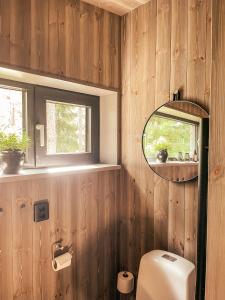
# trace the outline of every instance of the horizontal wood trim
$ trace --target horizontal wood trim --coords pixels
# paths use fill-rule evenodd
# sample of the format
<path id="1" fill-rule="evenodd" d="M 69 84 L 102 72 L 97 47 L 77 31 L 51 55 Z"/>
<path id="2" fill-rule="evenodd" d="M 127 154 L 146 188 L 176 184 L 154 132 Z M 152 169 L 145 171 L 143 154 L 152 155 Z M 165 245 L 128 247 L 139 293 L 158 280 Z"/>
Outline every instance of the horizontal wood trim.
<path id="1" fill-rule="evenodd" d="M 14 182 L 26 180 L 30 180 L 37 179 L 53 177 L 78 174 L 89 174 L 99 172 L 106 172 L 116 170 L 120 170 L 121 166 L 117 165 L 99 164 L 91 164 L 93 165 L 77 166 L 58 167 L 54 168 L 38 168 L 21 170 L 19 175 L 5 175 L 1 174 L 0 177 L 0 183 L 9 182 Z"/>
<path id="2" fill-rule="evenodd" d="M 151 0 L 81 0 L 85 2 L 104 9 L 111 12 L 116 14 L 122 16 L 131 11 L 139 6 L 144 4 Z"/>

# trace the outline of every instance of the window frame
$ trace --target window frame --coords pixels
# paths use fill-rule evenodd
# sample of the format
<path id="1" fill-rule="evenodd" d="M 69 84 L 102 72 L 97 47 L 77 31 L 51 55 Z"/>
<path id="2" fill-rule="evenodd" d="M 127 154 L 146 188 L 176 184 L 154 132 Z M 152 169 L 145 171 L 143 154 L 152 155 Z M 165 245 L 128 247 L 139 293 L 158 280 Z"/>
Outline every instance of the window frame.
<path id="1" fill-rule="evenodd" d="M 34 119 L 35 126 L 38 124 L 43 124 L 45 129 L 44 133 L 45 141 L 45 146 L 43 147 L 40 146 L 40 135 L 35 129 L 35 146 L 36 156 L 35 154 L 36 162 L 36 167 L 55 166 L 62 166 L 78 164 L 84 164 L 99 163 L 99 97 L 90 95 L 84 94 L 68 91 L 47 87 L 39 86 L 35 86 L 35 121 Z M 90 107 L 91 109 L 91 130 L 90 134 L 91 140 L 91 152 L 79 153 L 53 154 L 47 154 L 47 129 L 46 106 L 47 101 L 64 103 L 68 104 L 68 103 Z"/>
<path id="2" fill-rule="evenodd" d="M 195 148 L 198 155 L 198 136 L 200 123 L 196 121 L 188 119 L 181 117 L 176 116 L 164 113 L 158 112 L 155 113 L 156 116 L 168 119 L 182 122 L 187 124 L 190 125 L 194 126 L 195 131 L 194 135 L 195 134 L 194 138 Z"/>
<path id="3" fill-rule="evenodd" d="M 34 125 L 34 86 L 30 84 L 20 82 L 6 79 L 0 79 L 0 87 L 5 88 L 9 88 L 13 90 L 19 90 L 25 92 L 26 92 L 26 100 L 23 92 L 23 96 L 22 103 L 23 103 L 22 107 L 23 113 L 22 111 L 23 121 L 23 129 L 28 135 L 31 141 L 30 145 L 26 152 L 24 167 L 27 168 L 36 166 L 35 165 L 35 146 Z"/>
<path id="4" fill-rule="evenodd" d="M 52 167 L 74 165 L 93 164 L 99 162 L 100 136 L 100 101 L 99 96 L 95 96 L 71 91 L 38 85 L 29 84 L 6 79 L 0 79 L 0 87 L 11 88 L 15 90 L 25 90 L 27 97 L 23 101 L 23 128 L 27 133 L 31 140 L 31 144 L 29 148 L 26 152 L 26 158 L 24 166 L 26 168 Z M 83 153 L 61 154 L 47 154 L 47 134 L 46 127 L 47 123 L 46 116 L 46 101 L 48 100 L 55 102 L 68 103 L 91 107 L 91 129 L 90 133 L 91 141 L 91 151 Z M 40 134 L 36 128 L 36 124 L 44 124 L 45 128 L 45 144 L 46 154 L 40 147 Z"/>
<path id="5" fill-rule="evenodd" d="M 177 121 L 178 121 L 194 126 L 195 131 L 194 134 L 194 138 L 195 148 L 198 155 L 198 138 L 199 132 L 200 122 L 199 122 L 192 120 L 181 117 L 176 116 L 169 114 L 156 111 L 153 116 L 156 117 Z M 145 146 L 146 148 L 146 144 L 145 142 Z"/>
<path id="6" fill-rule="evenodd" d="M 165 118 L 173 120 L 180 121 L 184 123 L 190 124 L 198 126 L 200 125 L 200 123 L 196 121 L 187 119 L 185 118 L 172 115 L 160 112 L 155 112 L 154 115 Z"/>

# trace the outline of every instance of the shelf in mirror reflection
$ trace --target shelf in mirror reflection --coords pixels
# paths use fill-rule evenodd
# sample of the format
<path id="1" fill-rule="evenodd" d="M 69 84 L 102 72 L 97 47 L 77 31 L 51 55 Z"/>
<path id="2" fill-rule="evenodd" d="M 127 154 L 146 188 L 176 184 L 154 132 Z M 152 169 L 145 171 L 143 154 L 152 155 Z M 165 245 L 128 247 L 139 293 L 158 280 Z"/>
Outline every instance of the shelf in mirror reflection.
<path id="1" fill-rule="evenodd" d="M 173 166 L 189 166 L 193 165 L 194 166 L 198 165 L 198 162 L 186 162 L 188 161 L 180 162 L 176 162 L 173 161 L 164 163 L 160 162 L 148 162 L 149 164 L 150 165 L 154 167 L 158 166 L 157 167 Z"/>
<path id="2" fill-rule="evenodd" d="M 143 131 L 142 141 L 143 153 L 148 164 L 155 173 L 161 177 L 171 181 L 180 182 L 191 180 L 198 177 L 199 167 L 199 162 L 201 150 L 201 137 L 203 121 L 208 118 L 208 114 L 205 110 L 195 103 L 184 100 L 178 100 L 166 103 L 154 111 L 147 121 Z"/>
<path id="3" fill-rule="evenodd" d="M 179 182 L 180 181 L 184 181 L 188 178 L 191 179 L 195 178 L 198 173 L 198 163 L 194 162 L 179 162 L 177 163 L 171 162 L 167 163 L 156 163 L 150 164 L 150 166 L 154 172 L 155 172 L 165 179 Z"/>

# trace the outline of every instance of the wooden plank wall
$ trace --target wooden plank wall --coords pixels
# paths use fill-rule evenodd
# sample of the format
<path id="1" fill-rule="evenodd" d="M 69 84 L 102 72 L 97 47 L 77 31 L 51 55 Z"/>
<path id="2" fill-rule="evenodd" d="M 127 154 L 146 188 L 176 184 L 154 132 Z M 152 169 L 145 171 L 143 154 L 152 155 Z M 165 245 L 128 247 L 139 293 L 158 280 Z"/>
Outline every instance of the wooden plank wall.
<path id="1" fill-rule="evenodd" d="M 123 173 L 122 178 L 123 191 L 120 207 L 120 262 L 121 266 L 137 274 L 139 262 L 142 254 L 156 248 L 169 250 L 196 262 L 196 240 L 198 201 L 197 196 L 198 190 L 197 181 L 183 184 L 177 184 L 169 182 L 153 174 L 143 157 L 141 141 L 142 133 L 145 123 L 154 109 L 171 99 L 171 95 L 174 90 L 180 88 L 182 89 L 183 98 L 190 99 L 208 109 L 210 106 L 211 52 L 211 0 L 172 0 L 153 0 L 123 17 L 122 22 L 122 148 Z"/>
<path id="2" fill-rule="evenodd" d="M 47 0 L 43 1 L 35 0 L 0 0 L 0 64 L 5 64 L 15 67 L 19 67 L 39 72 L 43 72 L 106 87 L 114 88 L 118 88 L 120 83 L 120 17 L 96 7 L 77 0 Z"/>
<path id="3" fill-rule="evenodd" d="M 118 244 L 117 239 L 117 201 L 118 197 L 117 172 L 106 172 L 77 176 L 56 177 L 46 180 L 36 180 L 14 183 L 0 184 L 0 209 L 0 300 L 24 300 L 77 299 L 81 300 L 94 299 L 115 300 Z M 0 65 L 10 66 L 19 69 L 66 78 L 108 88 L 118 89 L 120 85 L 120 17 L 98 8 L 76 0 L 9 0 L 0 0 Z M 61 237 L 68 243 L 73 242 L 75 252 L 73 260 L 73 267 L 56 274 L 51 270 L 50 251 L 51 243 Z M 32 207 L 34 200 L 49 198 L 50 204 L 50 217 L 49 221 L 37 224 L 33 223 L 33 211 Z"/>
<path id="4" fill-rule="evenodd" d="M 1 230 L 0 239 L 0 299 L 9 300 L 47 300 L 54 299 L 73 300 L 77 299 L 81 300 L 96 299 L 115 300 L 118 250 L 117 227 L 118 196 L 117 192 L 119 171 L 105 171 L 95 173 L 60 176 L 0 184 L 0 226 Z M 72 266 L 59 272 L 53 272 L 51 265 L 51 244 L 61 238 L 65 244 L 73 244 L 74 254 Z M 36 200 L 48 199 L 50 207 L 50 220 L 38 223 L 33 222 L 33 205 Z"/>
<path id="5" fill-rule="evenodd" d="M 225 277 L 225 260 L 224 256 L 225 250 L 225 201 L 224 197 L 225 193 L 225 175 L 224 171 L 225 165 L 224 151 L 225 143 L 225 128 L 224 124 L 225 108 L 225 91 L 224 87 L 225 67 L 225 4 L 224 0 L 220 0 L 216 1 L 213 1 L 213 15 L 212 35 L 213 39 L 212 52 L 212 95 L 210 131 L 211 135 L 211 145 L 209 151 L 210 160 L 209 161 L 209 175 L 210 173 L 209 184 L 208 211 L 208 230 L 207 265 L 206 292 L 206 300 L 220 300 L 224 299 L 225 291 L 224 279 Z"/>

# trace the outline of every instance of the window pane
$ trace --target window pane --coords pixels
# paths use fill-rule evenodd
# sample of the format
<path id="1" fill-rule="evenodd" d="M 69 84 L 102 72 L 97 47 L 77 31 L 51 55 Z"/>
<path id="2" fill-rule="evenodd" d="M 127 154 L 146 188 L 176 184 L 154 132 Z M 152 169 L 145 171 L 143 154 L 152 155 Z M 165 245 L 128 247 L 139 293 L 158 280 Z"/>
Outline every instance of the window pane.
<path id="1" fill-rule="evenodd" d="M 157 153 L 161 146 L 162 149 L 166 148 L 168 152 L 169 158 L 178 158 L 178 152 L 187 153 L 192 153 L 196 150 L 197 146 L 196 125 L 178 120 L 157 116 L 153 116 L 146 126 L 145 131 L 144 150 L 149 161 L 156 161 Z"/>
<path id="2" fill-rule="evenodd" d="M 20 135 L 22 134 L 23 128 L 23 121 L 22 117 L 23 113 L 23 93 L 22 91 L 5 88 L 0 87 L 0 108 L 1 106 L 0 113 L 0 131 L 4 131 L 6 133 L 14 133 Z"/>
<path id="3" fill-rule="evenodd" d="M 85 106 L 79 106 L 74 104 L 55 102 L 51 101 L 47 101 L 47 112 L 46 110 L 47 118 L 47 154 L 77 153 L 82 153 L 87 152 L 87 132 L 86 128 L 87 112 L 88 108 Z"/>

